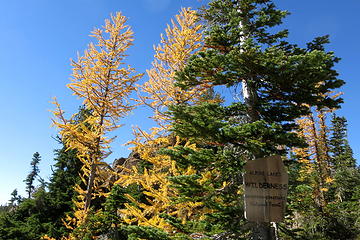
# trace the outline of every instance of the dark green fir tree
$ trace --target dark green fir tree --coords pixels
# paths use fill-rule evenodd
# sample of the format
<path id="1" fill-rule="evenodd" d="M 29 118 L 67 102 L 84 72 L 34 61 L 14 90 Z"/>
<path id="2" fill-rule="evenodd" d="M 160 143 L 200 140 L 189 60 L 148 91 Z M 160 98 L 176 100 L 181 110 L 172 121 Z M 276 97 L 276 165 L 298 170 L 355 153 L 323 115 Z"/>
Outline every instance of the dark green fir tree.
<path id="1" fill-rule="evenodd" d="M 347 135 L 347 121 L 344 117 L 340 117 L 335 114 L 333 114 L 331 121 L 332 125 L 331 129 L 332 135 L 330 139 L 330 145 L 332 156 L 332 163 L 335 169 L 347 167 L 354 168 L 356 165 L 356 161 L 353 156 L 353 152 L 348 142 Z"/>
<path id="2" fill-rule="evenodd" d="M 17 188 L 16 190 L 15 188 L 11 194 L 11 197 L 9 201 L 9 205 L 10 207 L 14 207 L 20 204 L 22 200 L 22 197 L 19 195 L 18 194 Z"/>
<path id="3" fill-rule="evenodd" d="M 359 203 L 360 199 L 360 170 L 356 165 L 356 160 L 353 156 L 353 152 L 348 141 L 347 134 L 347 121 L 345 117 L 340 117 L 335 114 L 333 114 L 331 121 L 332 125 L 330 129 L 331 136 L 329 142 L 331 157 L 331 168 L 334 182 L 329 191 L 329 196 L 331 197 L 331 201 L 327 207 L 328 217 L 325 231 L 324 232 L 328 239 L 358 239 L 360 236 L 360 227 L 359 223 L 360 217 Z"/>
<path id="4" fill-rule="evenodd" d="M 328 36 L 319 37 L 308 43 L 306 49 L 285 41 L 288 34 L 286 30 L 276 32 L 273 27 L 280 25 L 283 18 L 289 13 L 277 9 L 271 0 L 212 0 L 201 14 L 206 34 L 205 41 L 206 49 L 192 57 L 183 71 L 177 73 L 176 78 L 179 86 L 185 88 L 206 83 L 214 86 L 233 87 L 241 90 L 242 100 L 217 104 L 206 103 L 195 106 L 179 105 L 171 108 L 174 120 L 174 133 L 196 144 L 197 148 L 181 147 L 167 153 L 182 167 L 194 166 L 196 173 L 190 176 L 179 176 L 172 178 L 175 187 L 179 189 L 180 197 L 176 201 L 189 201 L 202 203 L 199 208 L 207 209 L 208 214 L 191 219 L 184 225 L 176 219 L 168 217 L 184 236 L 193 236 L 197 234 L 208 238 L 225 239 L 271 239 L 272 231 L 268 224 L 249 223 L 244 219 L 243 210 L 242 184 L 243 164 L 253 159 L 278 154 L 285 158 L 288 148 L 304 144 L 293 132 L 297 127 L 294 120 L 309 113 L 309 106 L 337 108 L 343 100 L 327 97 L 325 93 L 342 86 L 344 82 L 337 78 L 338 74 L 332 67 L 340 60 L 332 53 L 325 50 L 324 44 L 328 43 Z"/>

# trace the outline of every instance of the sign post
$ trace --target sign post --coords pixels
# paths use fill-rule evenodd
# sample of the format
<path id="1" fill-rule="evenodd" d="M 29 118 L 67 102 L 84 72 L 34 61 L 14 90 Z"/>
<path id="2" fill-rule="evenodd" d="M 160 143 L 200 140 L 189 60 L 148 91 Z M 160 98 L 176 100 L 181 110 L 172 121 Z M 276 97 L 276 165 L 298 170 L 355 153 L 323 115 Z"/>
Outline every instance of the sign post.
<path id="1" fill-rule="evenodd" d="M 285 212 L 286 202 L 288 187 L 288 175 L 284 167 L 282 160 L 280 156 L 273 156 L 269 157 L 256 159 L 252 161 L 248 161 L 245 166 L 244 183 L 244 188 L 245 192 L 244 196 L 245 206 L 245 218 L 249 221 L 259 223 L 280 222 L 283 220 Z"/>

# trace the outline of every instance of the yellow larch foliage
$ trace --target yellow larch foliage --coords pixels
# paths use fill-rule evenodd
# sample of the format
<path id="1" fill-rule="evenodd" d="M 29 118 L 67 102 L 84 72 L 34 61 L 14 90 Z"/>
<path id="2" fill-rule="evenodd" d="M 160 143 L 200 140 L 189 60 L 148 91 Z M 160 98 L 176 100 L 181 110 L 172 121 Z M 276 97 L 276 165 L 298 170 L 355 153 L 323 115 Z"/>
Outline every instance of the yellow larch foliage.
<path id="1" fill-rule="evenodd" d="M 184 223 L 196 213 L 202 212 L 206 213 L 210 211 L 205 209 L 200 202 L 189 202 L 177 204 L 171 200 L 178 195 L 176 189 L 171 187 L 171 183 L 168 177 L 182 175 L 191 175 L 196 172 L 191 167 L 184 169 L 177 168 L 175 162 L 168 156 L 157 153 L 159 150 L 165 148 L 172 149 L 179 145 L 181 141 L 178 137 L 161 137 L 149 139 L 150 135 L 146 135 L 147 140 L 143 142 L 138 141 L 132 151 L 139 153 L 141 159 L 152 164 L 151 168 L 146 168 L 141 172 L 138 168 L 134 166 L 130 174 L 119 175 L 119 180 L 115 183 L 125 187 L 132 184 L 136 184 L 142 187 L 143 193 L 146 197 L 148 204 L 139 202 L 130 195 L 125 195 L 131 203 L 126 203 L 124 209 L 119 210 L 124 222 L 130 224 L 135 224 L 141 226 L 150 226 L 159 228 L 169 233 L 173 232 L 174 228 L 159 216 L 163 213 L 180 218 Z M 208 175 L 204 174 L 203 178 L 198 181 L 208 181 Z M 186 145 L 195 148 L 195 145 Z"/>
<path id="2" fill-rule="evenodd" d="M 80 122 L 74 121 L 75 115 L 68 119 L 65 117 L 64 112 L 55 98 L 54 103 L 57 107 L 53 112 L 55 117 L 53 121 L 54 125 L 60 129 L 60 134 L 64 142 L 68 149 L 76 149 L 79 157 L 83 164 L 81 177 L 86 189 L 76 186 L 76 190 L 79 196 L 76 204 L 75 219 L 67 219 L 68 227 L 71 228 L 80 224 L 86 219 L 87 212 L 91 204 L 91 200 L 96 197 L 103 195 L 102 191 L 103 183 L 100 174 L 107 170 L 104 160 L 110 153 L 110 144 L 114 139 L 106 137 L 108 133 L 120 127 L 119 120 L 135 108 L 128 97 L 135 88 L 135 83 L 143 74 L 135 74 L 134 69 L 128 66 L 124 66 L 125 52 L 132 45 L 133 39 L 133 33 L 130 27 L 126 25 L 126 18 L 120 13 L 113 14 L 110 20 L 106 20 L 104 26 L 100 29 L 97 28 L 92 31 L 90 36 L 96 38 L 96 43 L 90 43 L 85 51 L 83 56 L 79 56 L 77 61 L 72 61 L 73 72 L 71 82 L 66 86 L 73 91 L 73 94 L 82 100 L 87 112 L 86 117 Z"/>
<path id="3" fill-rule="evenodd" d="M 309 147 L 292 150 L 298 156 L 300 164 L 302 163 L 299 174 L 299 180 L 301 181 L 308 182 L 311 186 L 313 190 L 314 198 L 315 201 L 321 208 L 327 204 L 324 194 L 328 189 L 330 183 L 331 185 L 329 168 L 328 161 L 328 149 L 325 148 L 327 140 L 325 125 L 321 124 L 324 116 L 322 115 L 321 111 L 314 110 L 311 114 L 302 118 L 297 120 L 300 128 L 298 132 L 299 136 L 304 138 Z"/>
<path id="4" fill-rule="evenodd" d="M 303 117 L 303 118 L 297 120 L 297 124 L 299 125 L 300 129 L 297 133 L 299 137 L 305 139 L 308 145 L 308 147 L 304 148 L 294 148 L 293 150 L 294 154 L 298 157 L 298 161 L 302 164 L 302 166 L 299 172 L 299 178 L 298 180 L 302 181 L 306 181 L 309 176 L 314 172 L 313 157 L 314 157 L 313 142 L 313 137 L 311 133 L 312 133 L 311 122 L 307 117 Z"/>
<path id="5" fill-rule="evenodd" d="M 76 239 L 70 236 L 68 237 L 61 237 L 60 239 L 56 239 L 48 236 L 49 235 L 45 235 L 41 237 L 40 240 L 76 240 Z"/>
<path id="6" fill-rule="evenodd" d="M 89 44 L 88 49 L 84 52 L 84 56 L 79 56 L 77 61 L 72 61 L 73 71 L 71 83 L 67 85 L 73 92 L 73 94 L 82 99 L 84 104 L 89 108 L 93 110 L 93 114 L 99 124 L 103 126 L 103 131 L 110 131 L 120 126 L 118 124 L 119 119 L 125 115 L 135 107 L 129 103 L 128 98 L 130 94 L 135 88 L 134 84 L 143 74 L 132 75 L 135 71 L 130 66 L 123 67 L 126 50 L 132 45 L 133 39 L 133 33 L 130 27 L 126 25 L 126 18 L 119 13 L 111 17 L 111 21 L 106 19 L 104 29 L 96 29 L 92 31 L 92 37 L 96 38 L 97 44 Z"/>
<path id="7" fill-rule="evenodd" d="M 313 109 L 309 107 L 311 110 L 310 114 L 299 119 L 297 119 L 297 123 L 299 126 L 298 135 L 305 140 L 308 146 L 304 148 L 294 148 L 293 153 L 298 157 L 298 161 L 302 164 L 299 171 L 299 181 L 307 182 L 312 186 L 315 201 L 320 208 L 327 204 L 326 198 L 324 195 L 333 183 L 333 179 L 331 175 L 330 157 L 328 143 L 328 136 L 329 130 L 326 121 L 327 115 L 336 109 Z M 325 95 L 335 98 L 339 97 L 342 93 L 329 92 Z"/>
<path id="8" fill-rule="evenodd" d="M 54 238 L 52 238 L 47 235 L 43 235 L 45 236 L 41 237 L 41 240 L 57 240 Z"/>
<path id="9" fill-rule="evenodd" d="M 202 26 L 199 24 L 197 15 L 195 10 L 188 9 L 183 8 L 179 14 L 175 16 L 175 20 L 171 20 L 171 25 L 167 26 L 165 35 L 161 35 L 161 42 L 158 46 L 154 47 L 155 51 L 154 59 L 151 70 L 146 71 L 150 79 L 139 87 L 139 94 L 140 102 L 148 106 L 153 110 L 154 114 L 152 118 L 162 127 L 166 129 L 169 125 L 169 116 L 165 113 L 169 105 L 185 103 L 189 104 L 199 102 L 201 98 L 209 89 L 211 85 L 205 84 L 185 91 L 174 85 L 176 71 L 182 70 L 185 66 L 190 56 L 203 49 L 203 38 L 201 30 Z"/>

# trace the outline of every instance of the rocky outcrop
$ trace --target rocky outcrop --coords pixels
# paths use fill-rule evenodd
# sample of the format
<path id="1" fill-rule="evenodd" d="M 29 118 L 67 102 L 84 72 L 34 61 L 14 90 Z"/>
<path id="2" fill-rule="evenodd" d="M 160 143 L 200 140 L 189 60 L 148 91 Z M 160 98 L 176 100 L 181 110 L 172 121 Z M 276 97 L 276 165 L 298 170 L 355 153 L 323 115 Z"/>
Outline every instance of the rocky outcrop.
<path id="1" fill-rule="evenodd" d="M 132 167 L 138 165 L 138 164 L 141 160 L 140 155 L 136 152 L 132 151 L 127 158 L 121 158 L 115 159 L 112 165 L 112 168 L 116 173 L 121 174 L 129 174 L 131 171 Z"/>

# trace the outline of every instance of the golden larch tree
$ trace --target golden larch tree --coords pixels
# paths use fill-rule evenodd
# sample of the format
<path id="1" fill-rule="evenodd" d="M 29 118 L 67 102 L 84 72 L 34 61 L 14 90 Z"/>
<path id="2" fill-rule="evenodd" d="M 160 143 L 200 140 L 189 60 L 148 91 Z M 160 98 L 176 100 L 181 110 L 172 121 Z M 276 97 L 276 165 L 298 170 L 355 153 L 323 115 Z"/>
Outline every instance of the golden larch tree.
<path id="1" fill-rule="evenodd" d="M 298 135 L 305 140 L 308 146 L 304 148 L 295 148 L 293 151 L 301 164 L 299 175 L 299 180 L 302 182 L 309 182 L 313 190 L 313 198 L 317 206 L 322 209 L 328 202 L 325 196 L 330 187 L 333 183 L 333 177 L 331 173 L 331 161 L 330 150 L 328 145 L 329 141 L 329 128 L 326 121 L 327 115 L 337 109 L 319 108 L 313 108 L 310 114 L 297 120 L 297 124 L 299 125 Z M 343 93 L 328 92 L 326 95 L 330 96 L 335 99 Z"/>
<path id="2" fill-rule="evenodd" d="M 135 70 L 129 66 L 124 66 L 124 61 L 126 56 L 125 52 L 132 45 L 133 39 L 133 33 L 130 27 L 126 23 L 126 18 L 120 13 L 113 14 L 110 20 L 106 20 L 104 25 L 101 29 L 97 28 L 92 31 L 90 36 L 96 38 L 96 43 L 90 43 L 82 56 L 79 56 L 77 60 L 71 63 L 73 70 L 71 82 L 66 86 L 72 90 L 74 95 L 81 99 L 87 110 L 89 110 L 89 114 L 83 122 L 75 124 L 73 118 L 67 119 L 60 107 L 59 103 L 55 100 L 56 110 L 53 111 L 55 116 L 54 125 L 60 129 L 60 133 L 68 149 L 76 149 L 79 157 L 83 164 L 82 173 L 81 175 L 86 189 L 76 185 L 76 189 L 79 195 L 75 215 L 76 220 L 68 220 L 73 221 L 73 225 L 77 225 L 85 219 L 87 212 L 91 205 L 91 200 L 96 197 L 102 195 L 100 174 L 105 168 L 106 164 L 104 160 L 110 153 L 110 144 L 114 138 L 107 138 L 108 133 L 120 127 L 120 119 L 134 109 L 134 105 L 130 100 L 130 95 L 135 89 L 135 82 L 141 78 L 142 74 L 135 74 Z"/>
<path id="3" fill-rule="evenodd" d="M 178 15 L 175 16 L 175 20 L 171 20 L 171 25 L 168 25 L 165 31 L 165 35 L 161 35 L 161 43 L 154 47 L 155 53 L 151 69 L 147 71 L 149 80 L 139 87 L 139 94 L 140 102 L 150 107 L 154 113 L 152 117 L 163 130 L 169 127 L 169 117 L 166 113 L 168 106 L 186 103 L 190 104 L 198 102 L 205 93 L 209 90 L 209 85 L 205 84 L 185 91 L 174 84 L 176 72 L 183 70 L 190 56 L 198 52 L 203 49 L 203 38 L 201 30 L 202 27 L 199 23 L 196 11 L 189 8 L 183 8 Z"/>

